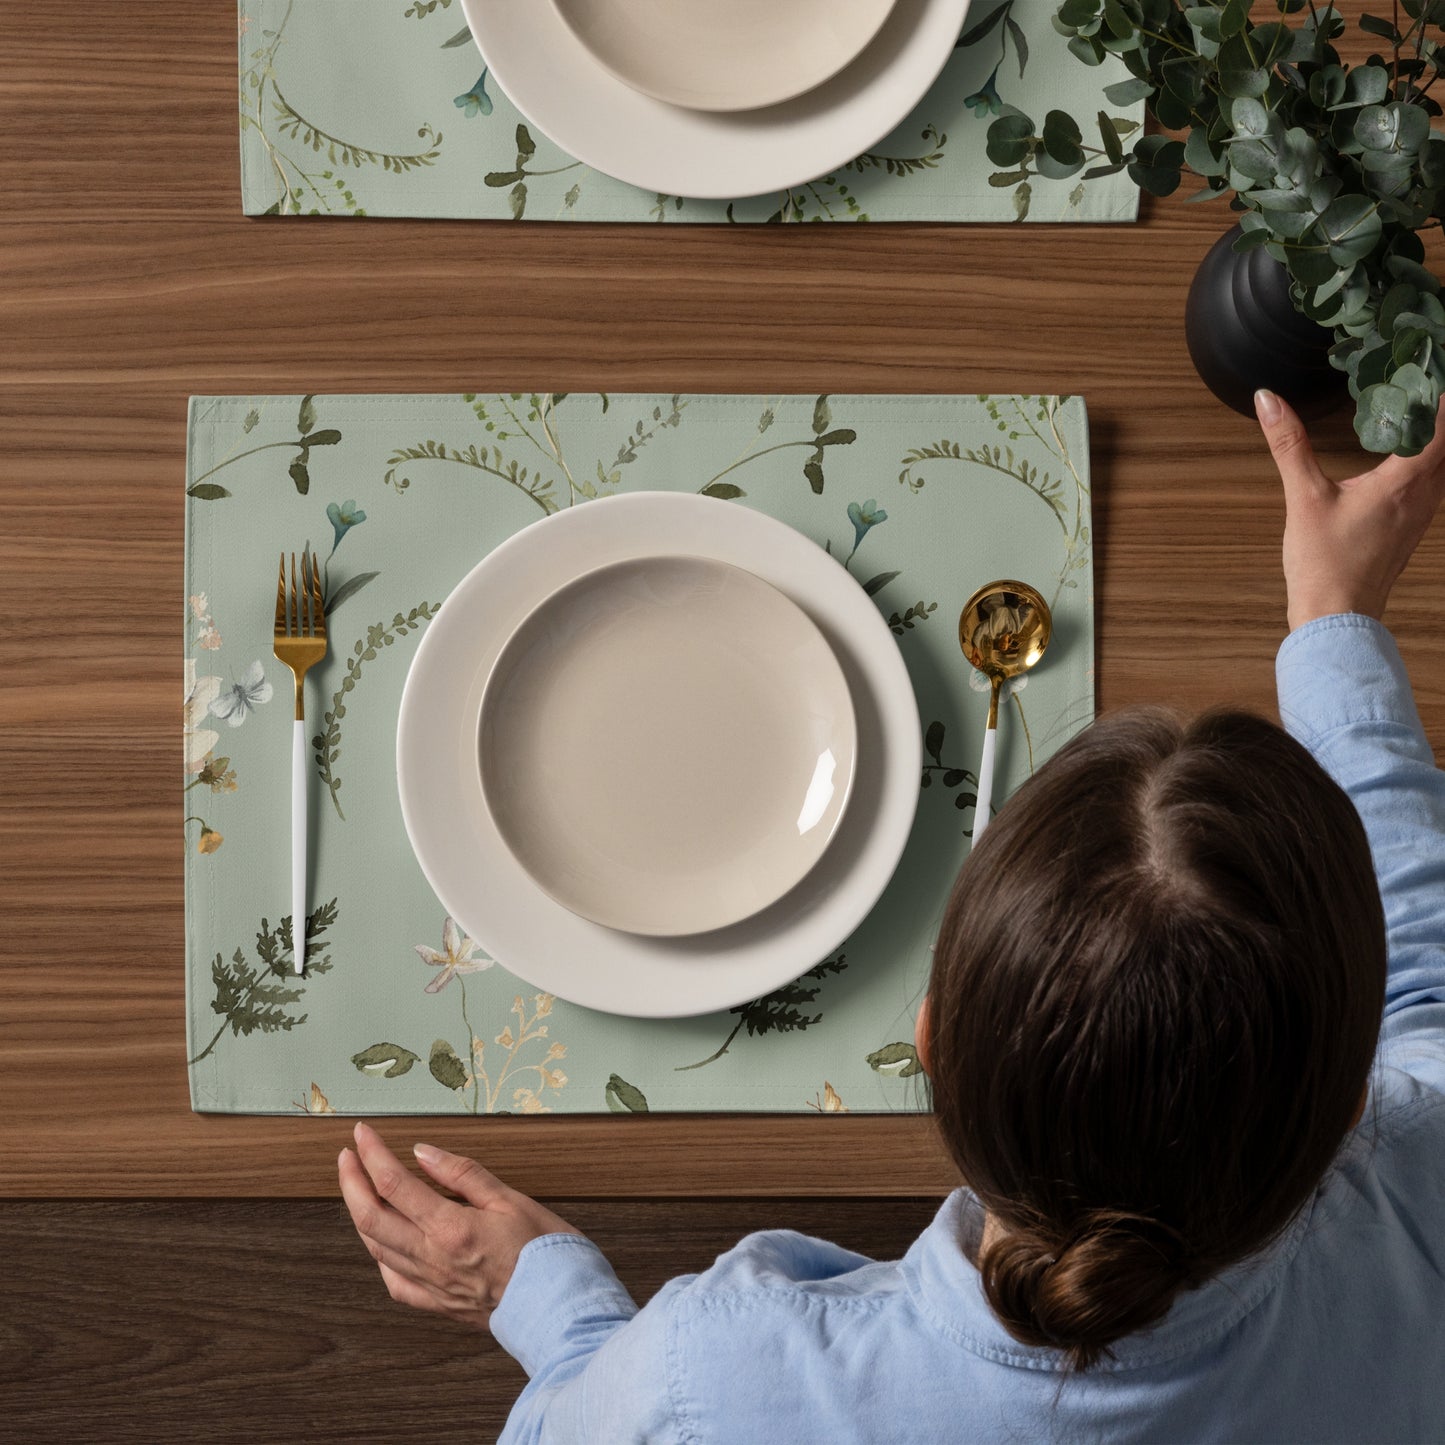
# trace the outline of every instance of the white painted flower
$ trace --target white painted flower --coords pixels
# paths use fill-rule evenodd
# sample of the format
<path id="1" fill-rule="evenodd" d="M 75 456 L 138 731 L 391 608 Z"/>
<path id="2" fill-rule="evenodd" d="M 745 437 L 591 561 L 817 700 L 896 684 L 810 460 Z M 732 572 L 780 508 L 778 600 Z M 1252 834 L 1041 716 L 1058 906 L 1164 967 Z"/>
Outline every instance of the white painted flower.
<path id="1" fill-rule="evenodd" d="M 250 710 L 271 700 L 273 693 L 272 685 L 265 679 L 263 666 L 259 659 L 249 667 L 240 681 L 223 690 L 210 704 L 211 714 L 227 721 L 231 727 L 241 726 Z"/>
<path id="2" fill-rule="evenodd" d="M 425 992 L 438 993 L 455 975 L 479 972 L 491 968 L 496 961 L 488 957 L 473 958 L 473 954 L 478 946 L 475 941 L 463 935 L 455 921 L 448 915 L 443 925 L 443 950 L 439 951 L 424 945 L 415 945 L 415 951 L 424 963 L 442 971 L 426 985 Z"/>
<path id="3" fill-rule="evenodd" d="M 207 757 L 219 741 L 219 735 L 213 730 L 198 727 L 199 723 L 206 717 L 223 684 L 221 678 L 213 675 L 197 679 L 196 659 L 187 658 L 185 662 L 183 717 L 184 752 L 186 772 L 194 774 L 202 770 Z"/>

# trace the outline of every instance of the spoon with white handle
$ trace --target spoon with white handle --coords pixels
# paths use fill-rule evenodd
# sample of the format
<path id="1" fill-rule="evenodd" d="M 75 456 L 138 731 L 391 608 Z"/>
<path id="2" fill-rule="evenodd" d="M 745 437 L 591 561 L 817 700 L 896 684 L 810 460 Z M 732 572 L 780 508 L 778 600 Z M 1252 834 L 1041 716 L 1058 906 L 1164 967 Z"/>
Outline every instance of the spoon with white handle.
<path id="1" fill-rule="evenodd" d="M 1019 676 L 1039 662 L 1049 642 L 1052 626 L 1050 608 L 1036 589 L 1016 580 L 1000 580 L 981 587 L 966 603 L 959 620 L 959 642 L 967 661 L 989 679 L 991 687 L 990 703 L 977 784 L 972 844 L 975 848 L 989 821 L 1001 689 L 1004 682 Z"/>

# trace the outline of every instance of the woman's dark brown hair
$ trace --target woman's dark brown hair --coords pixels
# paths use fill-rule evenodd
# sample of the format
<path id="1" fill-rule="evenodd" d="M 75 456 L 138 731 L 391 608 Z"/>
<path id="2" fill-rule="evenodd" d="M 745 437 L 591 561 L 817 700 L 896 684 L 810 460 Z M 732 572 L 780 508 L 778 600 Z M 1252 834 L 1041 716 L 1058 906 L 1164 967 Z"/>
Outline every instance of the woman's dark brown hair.
<path id="1" fill-rule="evenodd" d="M 1380 1024 L 1386 966 L 1384 924 L 1365 833 L 1351 802 L 1304 749 L 1273 724 L 1243 713 L 1213 713 L 1186 725 L 1162 711 L 1131 710 L 1104 718 L 1059 752 L 1000 812 L 959 874 L 937 942 L 926 1037 L 936 1118 L 962 1175 L 992 1216 L 978 1260 L 988 1301 L 1014 1338 L 1066 1351 L 1074 1368 L 1088 1368 L 1117 1340 L 1162 1318 L 1177 1295 L 1263 1247 L 1282 1231 L 1313 1192 L 1352 1123 L 1366 1084 Z"/>

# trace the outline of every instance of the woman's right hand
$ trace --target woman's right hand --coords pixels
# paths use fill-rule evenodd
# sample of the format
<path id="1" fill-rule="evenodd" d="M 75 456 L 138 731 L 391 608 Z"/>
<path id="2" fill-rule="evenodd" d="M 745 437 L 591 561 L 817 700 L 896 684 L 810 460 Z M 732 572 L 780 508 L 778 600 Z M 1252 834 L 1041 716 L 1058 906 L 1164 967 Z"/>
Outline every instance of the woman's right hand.
<path id="1" fill-rule="evenodd" d="M 1255 397 L 1256 412 L 1282 481 L 1286 504 L 1283 560 L 1291 631 L 1320 616 L 1354 611 L 1379 620 L 1393 585 L 1431 523 L 1445 493 L 1445 400 L 1441 407 L 1433 440 L 1417 457 L 1387 456 L 1372 470 L 1336 483 L 1326 478 L 1316 462 L 1304 425 L 1288 405 L 1272 393 L 1261 391 Z"/>

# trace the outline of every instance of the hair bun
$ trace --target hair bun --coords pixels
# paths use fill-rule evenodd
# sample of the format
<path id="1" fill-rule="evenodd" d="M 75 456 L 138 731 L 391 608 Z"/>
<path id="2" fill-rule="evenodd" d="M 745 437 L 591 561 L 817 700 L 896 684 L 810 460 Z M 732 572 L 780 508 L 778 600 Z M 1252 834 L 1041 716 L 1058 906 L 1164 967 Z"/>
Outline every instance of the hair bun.
<path id="1" fill-rule="evenodd" d="M 1114 1342 L 1161 1319 L 1192 1276 L 1182 1238 L 1169 1227 L 1142 1216 L 1101 1211 L 1082 1220 L 1066 1241 L 1052 1238 L 1042 1231 L 1026 1228 L 1006 1232 L 985 1248 L 979 1264 L 987 1299 L 1005 1327 L 1023 1343 L 1065 1349 L 1076 1369 L 1088 1368 Z"/>

